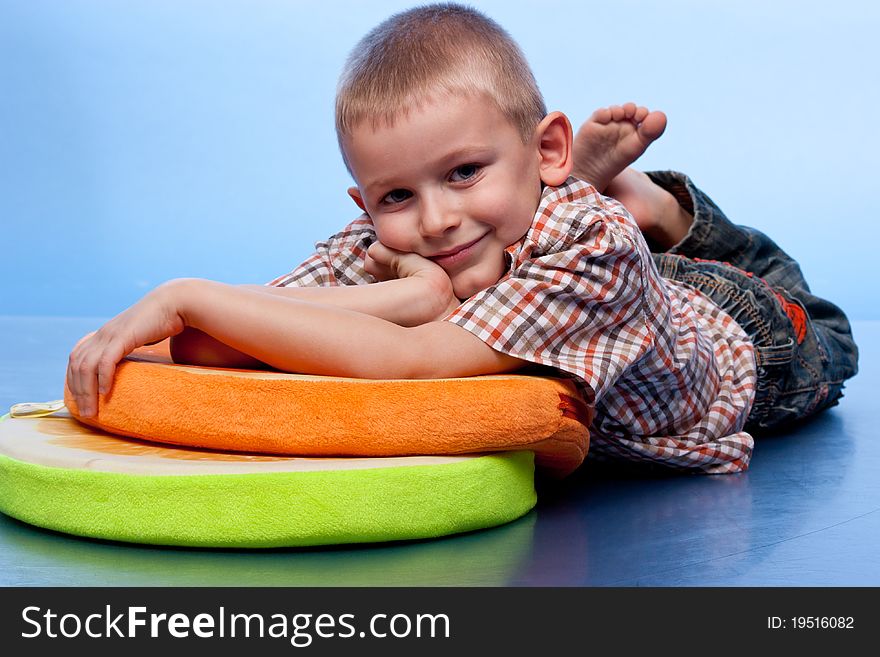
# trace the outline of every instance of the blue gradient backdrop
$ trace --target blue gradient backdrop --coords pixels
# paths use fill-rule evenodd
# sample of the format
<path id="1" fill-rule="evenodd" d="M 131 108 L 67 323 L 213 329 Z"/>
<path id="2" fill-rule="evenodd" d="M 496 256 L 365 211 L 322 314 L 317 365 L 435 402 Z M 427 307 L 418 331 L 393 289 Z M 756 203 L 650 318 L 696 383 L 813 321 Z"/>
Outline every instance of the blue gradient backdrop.
<path id="1" fill-rule="evenodd" d="M 315 241 L 332 233 L 358 213 L 344 192 L 350 182 L 336 150 L 332 112 L 335 79 L 349 50 L 371 26 L 412 2 L 339 2 L 163 0 L 98 1 L 0 0 L 0 225 L 4 242 L 0 268 L 1 314 L 91 316 L 114 315 L 165 279 L 189 275 L 231 282 L 263 282 L 292 268 L 309 254 Z M 551 109 L 563 109 L 577 125 L 597 106 L 634 100 L 669 113 L 669 130 L 641 161 L 641 168 L 675 168 L 689 173 L 733 219 L 767 231 L 801 263 L 815 291 L 836 301 L 855 319 L 880 319 L 876 246 L 878 211 L 877 159 L 880 9 L 870 3 L 748 0 L 721 4 L 695 0 L 579 2 L 505 0 L 473 3 L 505 26 L 524 48 Z"/>

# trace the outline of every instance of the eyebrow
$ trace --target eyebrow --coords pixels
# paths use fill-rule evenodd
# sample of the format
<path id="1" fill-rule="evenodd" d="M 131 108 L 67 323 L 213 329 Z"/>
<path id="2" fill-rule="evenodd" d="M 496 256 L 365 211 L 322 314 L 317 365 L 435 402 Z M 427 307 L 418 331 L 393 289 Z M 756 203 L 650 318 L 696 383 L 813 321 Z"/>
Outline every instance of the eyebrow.
<path id="1" fill-rule="evenodd" d="M 492 152 L 491 146 L 467 146 L 462 148 L 446 153 L 432 162 L 430 166 L 434 168 L 442 169 L 450 167 L 454 162 L 465 161 L 487 155 Z M 378 189 L 393 187 L 395 183 L 394 178 L 380 178 L 366 185 L 365 189 L 368 194 L 374 193 Z"/>

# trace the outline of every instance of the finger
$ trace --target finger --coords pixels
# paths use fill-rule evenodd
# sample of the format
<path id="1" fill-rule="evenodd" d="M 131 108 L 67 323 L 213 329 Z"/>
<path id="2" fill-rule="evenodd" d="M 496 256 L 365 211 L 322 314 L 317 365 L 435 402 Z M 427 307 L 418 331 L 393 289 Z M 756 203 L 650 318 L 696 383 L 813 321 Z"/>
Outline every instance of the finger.
<path id="1" fill-rule="evenodd" d="M 99 395 L 105 395 L 111 390 L 116 367 L 116 363 L 105 360 L 99 363 L 97 371 L 97 391 Z"/>
<path id="2" fill-rule="evenodd" d="M 381 274 L 379 277 L 385 280 L 395 279 L 405 277 L 404 266 L 405 261 L 411 254 L 407 254 L 388 247 L 383 244 L 376 242 L 369 248 L 368 253 L 378 267 Z"/>
<path id="3" fill-rule="evenodd" d="M 107 395 L 112 388 L 116 369 L 118 362 L 125 356 L 125 351 L 121 349 L 118 348 L 105 351 L 98 363 L 97 370 L 97 390 L 99 395 Z"/>
<path id="4" fill-rule="evenodd" d="M 368 249 L 368 255 L 380 265 L 391 266 L 397 254 L 397 252 L 387 247 L 383 244 L 377 241 L 372 244 Z"/>
<path id="5" fill-rule="evenodd" d="M 78 391 L 77 396 L 77 403 L 81 415 L 85 417 L 90 417 L 95 414 L 97 405 L 96 401 L 97 395 L 97 365 L 90 353 L 89 355 L 81 359 L 79 363 L 76 367 L 76 374 Z"/>
<path id="6" fill-rule="evenodd" d="M 365 258 L 364 268 L 366 272 L 378 280 L 384 281 L 396 278 L 394 274 L 389 267 L 379 262 L 368 253 Z"/>
<path id="7" fill-rule="evenodd" d="M 81 374 L 84 362 L 85 348 L 81 345 L 74 350 L 71 356 L 70 364 L 71 380 L 71 391 L 74 397 L 79 413 L 82 414 L 85 401 L 83 395 L 83 379 Z"/>
<path id="8" fill-rule="evenodd" d="M 71 396 L 75 397 L 76 392 L 75 387 L 74 367 L 73 363 L 73 359 L 72 354 L 69 358 L 66 373 L 66 382 L 68 390 Z"/>
<path id="9" fill-rule="evenodd" d="M 80 365 L 82 361 L 86 346 L 96 332 L 93 331 L 80 338 L 73 347 L 69 356 L 66 374 L 67 387 L 76 402 L 78 407 L 80 406 L 80 396 L 81 390 L 79 374 Z"/>
<path id="10" fill-rule="evenodd" d="M 101 331 L 91 335 L 88 341 L 84 342 L 75 350 L 74 365 L 74 372 L 77 404 L 83 417 L 91 417 L 97 414 L 98 379 L 98 365 L 103 355 L 107 350 L 106 339 Z"/>
<path id="11" fill-rule="evenodd" d="M 72 348 L 69 355 L 66 373 L 66 380 L 68 388 L 73 395 L 76 391 L 76 379 L 75 374 L 78 361 L 78 356 L 81 350 L 81 346 L 95 333 L 89 333 L 78 340 Z"/>
<path id="12" fill-rule="evenodd" d="M 68 385 L 71 393 L 79 408 L 81 399 L 81 389 L 79 371 L 80 373 L 80 364 L 82 360 L 82 349 L 78 347 L 72 351 L 68 365 Z"/>

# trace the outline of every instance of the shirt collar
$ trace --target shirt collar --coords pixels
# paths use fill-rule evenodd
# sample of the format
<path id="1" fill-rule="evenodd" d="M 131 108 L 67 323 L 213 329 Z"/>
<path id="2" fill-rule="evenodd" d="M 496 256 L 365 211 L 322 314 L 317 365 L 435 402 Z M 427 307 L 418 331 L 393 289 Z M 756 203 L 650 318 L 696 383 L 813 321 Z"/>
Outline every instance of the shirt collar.
<path id="1" fill-rule="evenodd" d="M 593 196 L 597 197 L 601 196 L 595 187 L 580 179 L 570 176 L 561 186 L 545 186 L 542 191 L 541 198 L 530 228 L 522 238 L 505 248 L 505 256 L 507 267 L 506 278 L 521 261 L 529 257 L 532 248 L 527 249 L 529 253 L 523 252 L 527 244 L 537 244 L 536 226 L 540 217 L 547 216 L 552 213 L 552 205 L 575 202 Z"/>

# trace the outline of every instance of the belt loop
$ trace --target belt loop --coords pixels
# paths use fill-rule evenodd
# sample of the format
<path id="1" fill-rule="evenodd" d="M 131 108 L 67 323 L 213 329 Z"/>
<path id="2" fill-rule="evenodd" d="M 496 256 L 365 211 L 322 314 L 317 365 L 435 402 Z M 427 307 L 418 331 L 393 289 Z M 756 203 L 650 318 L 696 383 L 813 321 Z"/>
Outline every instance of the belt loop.
<path id="1" fill-rule="evenodd" d="M 793 360 L 795 349 L 795 342 L 793 338 L 789 338 L 786 344 L 773 346 L 762 346 L 756 347 L 756 360 L 759 367 L 767 367 L 777 365 L 785 365 Z"/>

